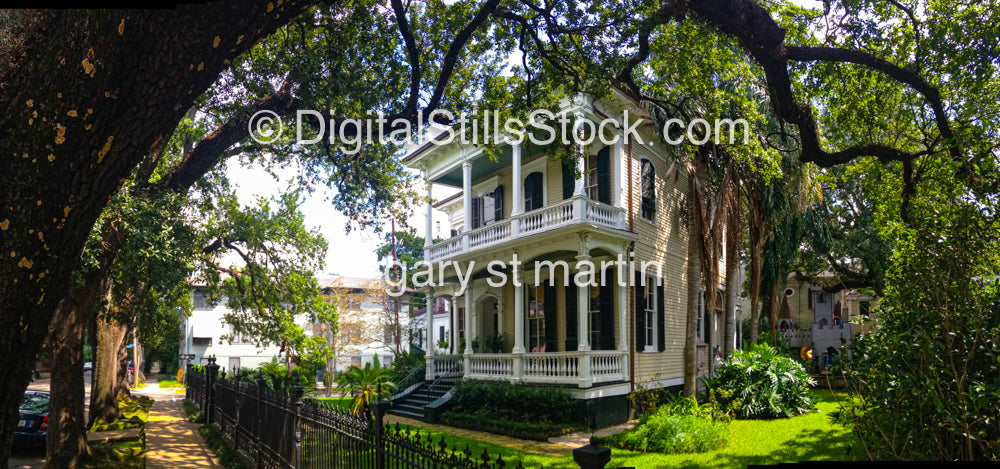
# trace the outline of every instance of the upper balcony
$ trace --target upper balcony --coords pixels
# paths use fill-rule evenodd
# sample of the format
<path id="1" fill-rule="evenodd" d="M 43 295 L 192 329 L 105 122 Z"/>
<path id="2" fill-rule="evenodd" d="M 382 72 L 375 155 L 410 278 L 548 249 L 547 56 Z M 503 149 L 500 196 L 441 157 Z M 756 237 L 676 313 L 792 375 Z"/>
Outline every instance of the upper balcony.
<path id="1" fill-rule="evenodd" d="M 468 231 L 425 247 L 424 257 L 426 262 L 439 261 L 496 245 L 512 240 L 523 238 L 578 223 L 586 223 L 601 227 L 623 230 L 627 229 L 624 209 L 608 205 L 585 197 L 579 196 L 555 204 L 512 216 L 511 218 Z"/>

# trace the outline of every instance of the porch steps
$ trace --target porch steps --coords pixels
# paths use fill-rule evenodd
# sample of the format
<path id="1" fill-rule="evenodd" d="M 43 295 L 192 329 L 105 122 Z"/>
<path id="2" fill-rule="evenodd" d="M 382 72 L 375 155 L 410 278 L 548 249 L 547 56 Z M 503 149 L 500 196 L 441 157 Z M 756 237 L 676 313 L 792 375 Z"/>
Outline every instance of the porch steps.
<path id="1" fill-rule="evenodd" d="M 424 420 L 424 407 L 440 398 L 453 388 L 457 378 L 443 378 L 435 382 L 425 382 L 418 388 L 406 396 L 395 401 L 389 409 L 388 413 L 415 419 L 420 420 Z"/>

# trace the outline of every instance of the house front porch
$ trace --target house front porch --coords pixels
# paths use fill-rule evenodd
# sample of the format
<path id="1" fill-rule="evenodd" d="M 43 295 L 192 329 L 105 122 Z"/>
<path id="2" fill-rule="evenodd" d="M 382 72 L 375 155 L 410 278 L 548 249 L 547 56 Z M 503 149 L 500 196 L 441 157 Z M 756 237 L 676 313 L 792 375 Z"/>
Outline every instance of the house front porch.
<path id="1" fill-rule="evenodd" d="M 569 385 L 581 388 L 588 388 L 598 384 L 627 381 L 627 352 L 620 350 L 591 350 L 579 351 L 540 353 L 476 353 L 456 355 L 436 355 L 427 357 L 427 379 L 432 380 L 442 377 L 461 377 L 480 380 L 505 380 L 516 383 Z"/>

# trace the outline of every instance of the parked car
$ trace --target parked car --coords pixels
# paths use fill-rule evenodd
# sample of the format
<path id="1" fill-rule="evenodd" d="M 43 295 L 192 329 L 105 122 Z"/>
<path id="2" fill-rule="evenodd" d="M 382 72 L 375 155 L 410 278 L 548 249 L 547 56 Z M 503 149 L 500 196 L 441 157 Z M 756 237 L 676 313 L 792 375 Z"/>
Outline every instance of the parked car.
<path id="1" fill-rule="evenodd" d="M 19 420 L 14 435 L 14 444 L 19 446 L 44 447 L 46 442 L 50 393 L 42 391 L 26 391 L 19 410 Z"/>
<path id="2" fill-rule="evenodd" d="M 93 365 L 92 361 L 86 361 L 83 366 L 84 371 L 92 371 Z"/>

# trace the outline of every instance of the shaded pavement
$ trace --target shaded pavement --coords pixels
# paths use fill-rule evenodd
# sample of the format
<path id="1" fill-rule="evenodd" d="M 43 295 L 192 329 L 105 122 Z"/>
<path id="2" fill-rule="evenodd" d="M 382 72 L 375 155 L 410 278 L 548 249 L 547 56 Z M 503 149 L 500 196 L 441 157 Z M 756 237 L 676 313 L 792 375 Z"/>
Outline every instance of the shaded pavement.
<path id="1" fill-rule="evenodd" d="M 151 382 L 144 388 L 133 391 L 155 400 L 151 408 L 145 432 L 146 436 L 146 465 L 147 469 L 170 468 L 221 468 L 221 465 L 198 432 L 199 424 L 189 422 L 183 409 L 184 395 L 176 393 L 173 389 L 158 389 L 155 382 Z"/>

